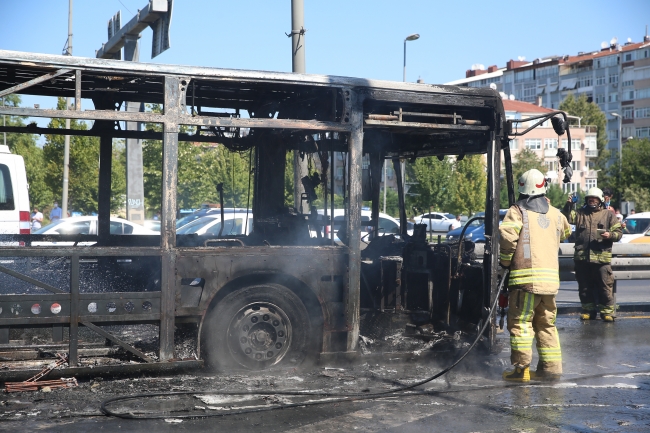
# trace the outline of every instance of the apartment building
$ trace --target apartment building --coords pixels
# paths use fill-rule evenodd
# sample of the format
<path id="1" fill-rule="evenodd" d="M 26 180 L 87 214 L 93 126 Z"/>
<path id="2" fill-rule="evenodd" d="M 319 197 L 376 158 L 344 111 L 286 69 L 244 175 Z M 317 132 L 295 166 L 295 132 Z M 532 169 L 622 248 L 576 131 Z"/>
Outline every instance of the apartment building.
<path id="1" fill-rule="evenodd" d="M 607 126 L 608 148 L 617 154 L 620 144 L 622 147 L 629 138 L 650 138 L 650 37 L 645 35 L 642 42 L 633 43 L 630 39 L 622 44 L 615 38 L 608 42 L 603 42 L 598 50 L 587 52 L 580 52 L 575 55 L 550 56 L 529 61 L 520 58 L 508 61 L 505 67 L 475 65 L 467 71 L 464 79 L 454 81 L 446 84 L 475 87 L 493 87 L 519 101 L 535 103 L 541 98 L 542 105 L 551 109 L 558 109 L 561 102 L 572 92 L 575 96 L 585 95 L 588 100 L 598 104 L 607 117 Z"/>
<path id="2" fill-rule="evenodd" d="M 513 163 L 517 160 L 517 154 L 525 149 L 533 150 L 543 161 L 547 169 L 546 177 L 551 178 L 552 182 L 561 186 L 565 192 L 583 191 L 591 187 L 597 186 L 597 173 L 593 168 L 593 160 L 598 154 L 596 137 L 597 131 L 594 126 L 585 126 L 571 127 L 571 145 L 573 175 L 570 183 L 562 183 L 564 175 L 556 155 L 558 147 L 569 148 L 567 134 L 558 137 L 549 120 L 523 136 L 515 138 L 510 141 L 510 146 Z M 522 101 L 503 99 L 507 119 L 522 119 L 554 111 L 548 108 Z M 518 130 L 523 131 L 537 121 L 529 123 L 518 123 Z"/>

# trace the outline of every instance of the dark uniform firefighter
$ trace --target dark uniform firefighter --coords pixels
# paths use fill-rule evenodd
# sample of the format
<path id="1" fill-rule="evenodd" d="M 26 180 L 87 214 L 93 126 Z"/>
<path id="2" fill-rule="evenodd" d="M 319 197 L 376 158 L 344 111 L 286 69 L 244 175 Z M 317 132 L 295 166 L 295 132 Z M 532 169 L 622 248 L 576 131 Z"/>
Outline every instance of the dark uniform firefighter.
<path id="1" fill-rule="evenodd" d="M 620 222 L 613 213 L 606 209 L 603 193 L 599 188 L 590 188 L 585 197 L 585 206 L 573 211 L 569 200 L 563 208 L 563 213 L 575 227 L 575 250 L 574 255 L 575 273 L 579 288 L 579 295 L 582 307 L 581 320 L 595 320 L 599 310 L 602 321 L 614 322 L 615 303 L 613 295 L 613 286 L 614 280 L 611 265 L 612 244 L 622 238 L 622 227 Z"/>
<path id="2" fill-rule="evenodd" d="M 519 180 L 519 197 L 517 202 L 510 207 L 500 227 L 500 266 L 510 269 L 507 328 L 510 334 L 511 352 L 511 359 L 514 369 L 503 373 L 503 379 L 511 381 L 526 382 L 532 379 L 545 380 L 559 379 L 562 371 L 561 347 L 555 323 L 557 310 L 555 297 L 560 285 L 558 256 L 559 244 L 571 234 L 570 226 L 564 215 L 557 209 L 551 206 L 545 196 L 548 182 L 540 171 L 533 169 L 524 173 Z M 529 370 L 532 359 L 532 345 L 535 337 L 539 360 L 536 371 Z"/>

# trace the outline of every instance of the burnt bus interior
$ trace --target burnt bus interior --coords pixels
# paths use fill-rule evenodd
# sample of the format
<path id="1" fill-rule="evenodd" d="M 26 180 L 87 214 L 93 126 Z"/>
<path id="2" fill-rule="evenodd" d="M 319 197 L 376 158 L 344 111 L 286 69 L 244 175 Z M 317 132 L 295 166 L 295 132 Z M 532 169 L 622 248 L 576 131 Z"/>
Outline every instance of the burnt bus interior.
<path id="1" fill-rule="evenodd" d="M 202 360 L 218 368 L 230 366 L 258 369 L 286 362 L 299 362 L 312 354 L 355 352 L 359 334 L 359 310 L 410 314 L 416 324 L 431 323 L 437 331 L 474 333 L 485 320 L 490 320 L 484 344 L 492 349 L 496 332 L 493 318 L 487 315 L 496 290 L 498 254 L 493 254 L 498 227 L 501 151 L 505 154 L 508 185 L 513 198 L 509 153 L 504 128 L 504 110 L 498 93 L 492 90 L 365 80 L 348 78 L 127 63 L 115 61 L 0 51 L 0 94 L 25 94 L 73 98 L 75 105 L 68 110 L 0 107 L 5 115 L 92 120 L 89 130 L 51 129 L 34 125 L 0 128 L 9 133 L 89 135 L 100 137 L 100 162 L 98 184 L 98 226 L 96 235 L 0 235 L 0 276 L 5 281 L 0 298 L 0 349 L 21 346 L 9 336 L 17 329 L 31 328 L 52 329 L 50 345 L 68 353 L 70 369 L 86 369 L 91 355 L 84 355 L 80 328 L 93 331 L 119 352 L 154 368 L 201 365 Z M 371 201 L 372 217 L 362 224 L 379 233 L 380 182 L 384 159 L 393 164 L 397 179 L 401 179 L 402 161 L 428 156 L 486 155 L 488 183 L 485 212 L 487 243 L 481 261 L 477 261 L 471 244 L 428 243 L 425 225 L 416 225 L 412 235 L 407 232 L 404 185 L 398 180 L 400 232 L 371 237 L 361 248 L 361 201 Z M 179 142 L 218 143 L 233 152 L 253 154 L 251 169 L 253 231 L 247 235 L 176 235 L 176 165 Z M 110 234 L 111 155 L 114 138 L 163 140 L 161 236 L 121 236 Z M 287 151 L 316 161 L 311 173 L 300 179 L 299 203 L 285 202 Z M 337 154 L 346 164 L 342 196 L 346 214 L 337 234 L 331 229 L 335 206 L 333 162 Z M 144 325 L 154 325 L 153 349 L 130 339 L 119 328 Z M 182 361 L 177 342 L 181 333 L 195 340 L 195 359 Z M 124 111 L 126 101 L 161 105 L 162 113 Z M 162 131 L 126 129 L 126 121 L 162 125 Z M 121 364 L 114 360 L 100 367 L 113 370 Z M 360 168 L 363 155 L 369 159 L 368 169 Z M 43 246 L 43 242 L 64 242 L 72 244 Z M 223 335 L 211 341 L 205 335 Z"/>

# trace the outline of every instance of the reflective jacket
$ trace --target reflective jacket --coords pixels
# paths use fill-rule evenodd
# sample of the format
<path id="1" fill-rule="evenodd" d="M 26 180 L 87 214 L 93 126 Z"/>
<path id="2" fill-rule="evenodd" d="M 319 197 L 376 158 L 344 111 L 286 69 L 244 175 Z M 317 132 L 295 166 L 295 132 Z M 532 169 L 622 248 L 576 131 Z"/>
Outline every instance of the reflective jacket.
<path id="1" fill-rule="evenodd" d="M 520 289 L 534 294 L 549 295 L 557 294 L 560 285 L 558 256 L 559 244 L 570 235 L 571 231 L 569 223 L 559 210 L 550 205 L 547 214 L 539 213 L 513 205 L 509 209 L 500 227 L 500 261 L 503 266 L 510 267 L 509 284 L 510 289 Z"/>
<path id="2" fill-rule="evenodd" d="M 614 213 L 606 209 L 600 208 L 592 209 L 587 206 L 584 206 L 576 210 L 572 210 L 570 204 L 566 203 L 563 209 L 563 213 L 568 219 L 570 223 L 575 225 L 575 243 L 574 260 L 581 261 L 586 261 L 594 263 L 611 263 L 611 255 L 613 242 L 620 240 L 622 236 L 622 227 Z M 605 239 L 600 236 L 597 231 L 599 229 L 604 229 L 610 233 L 610 239 Z"/>

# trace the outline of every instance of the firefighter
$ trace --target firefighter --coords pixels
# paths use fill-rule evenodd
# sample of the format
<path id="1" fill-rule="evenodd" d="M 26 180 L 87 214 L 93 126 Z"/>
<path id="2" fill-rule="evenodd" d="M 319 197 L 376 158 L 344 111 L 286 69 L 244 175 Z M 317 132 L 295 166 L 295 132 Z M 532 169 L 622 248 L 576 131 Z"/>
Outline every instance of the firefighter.
<path id="1" fill-rule="evenodd" d="M 575 273 L 579 288 L 579 295 L 582 307 L 580 318 L 584 320 L 595 320 L 599 310 L 601 319 L 607 322 L 614 322 L 615 301 L 613 294 L 613 286 L 614 280 L 611 265 L 612 244 L 622 238 L 622 227 L 616 216 L 605 207 L 605 198 L 602 190 L 594 187 L 589 189 L 585 197 L 585 204 L 580 209 L 574 210 L 568 201 L 563 208 L 564 214 L 575 227 L 575 250 L 574 255 Z"/>
<path id="2" fill-rule="evenodd" d="M 557 380 L 562 373 L 561 347 L 555 323 L 557 310 L 555 298 L 560 285 L 558 257 L 559 243 L 570 235 L 571 231 L 568 221 L 560 211 L 550 205 L 546 195 L 548 181 L 540 171 L 533 169 L 524 173 L 519 180 L 519 197 L 517 202 L 510 207 L 500 227 L 500 263 L 502 267 L 510 269 L 507 326 L 510 335 L 511 359 L 514 369 L 503 373 L 503 378 L 508 381 L 527 382 L 532 379 L 543 380 Z M 536 371 L 529 370 L 532 359 L 532 343 L 535 337 L 539 360 Z"/>

